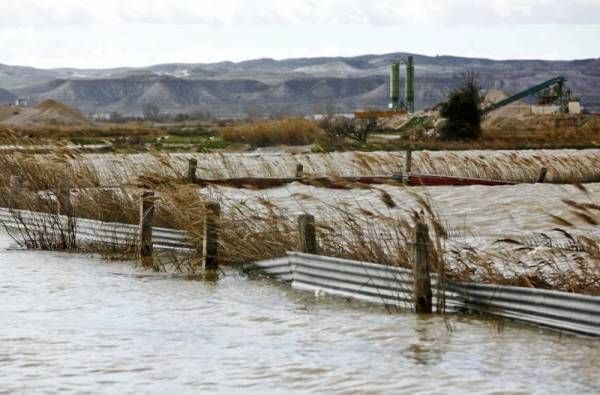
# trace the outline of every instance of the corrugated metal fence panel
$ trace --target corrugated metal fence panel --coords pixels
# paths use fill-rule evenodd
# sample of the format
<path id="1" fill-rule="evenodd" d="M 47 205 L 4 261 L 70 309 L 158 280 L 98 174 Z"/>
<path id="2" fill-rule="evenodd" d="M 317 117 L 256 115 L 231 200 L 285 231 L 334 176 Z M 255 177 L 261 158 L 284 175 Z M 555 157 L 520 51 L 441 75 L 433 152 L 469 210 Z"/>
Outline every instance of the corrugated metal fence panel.
<path id="1" fill-rule="evenodd" d="M 410 306 L 412 295 L 412 273 L 400 269 L 360 262 L 317 256 L 312 256 L 291 252 L 289 256 L 292 269 L 292 287 L 299 289 L 348 297 L 353 297 L 360 300 L 405 308 Z"/>
<path id="2" fill-rule="evenodd" d="M 484 313 L 585 335 L 600 336 L 600 297 L 581 295 L 555 291 L 516 287 L 449 282 L 444 293 L 447 312 L 464 311 Z M 287 281 L 291 281 L 292 287 L 303 290 L 347 297 L 370 302 L 408 308 L 412 308 L 413 304 L 412 284 L 413 280 L 412 271 L 370 263 L 296 253 L 288 253 L 287 257 L 260 262 L 254 266 L 272 276 Z M 432 274 L 432 285 L 435 296 L 436 276 Z"/>
<path id="3" fill-rule="evenodd" d="M 293 280 L 292 274 L 293 270 L 291 267 L 288 256 L 281 258 L 275 259 L 268 261 L 258 262 L 252 266 L 257 268 L 264 273 L 269 275 L 282 281 L 289 282 Z"/>
<path id="4" fill-rule="evenodd" d="M 287 257 L 255 263 L 251 266 L 267 274 L 280 280 L 290 282 L 293 288 L 319 293 L 324 292 L 328 294 L 349 297 L 369 302 L 410 309 L 412 305 L 412 290 L 413 276 L 411 271 L 405 269 L 348 260 L 290 252 Z M 457 304 L 454 300 L 446 302 L 446 310 L 451 312 L 462 306 Z M 433 287 L 436 288 L 436 279 L 434 274 L 432 280 Z M 455 293 L 447 291 L 446 298 Z M 434 304 L 438 303 L 434 295 Z"/>
<path id="5" fill-rule="evenodd" d="M 81 242 L 98 243 L 118 245 L 137 245 L 139 234 L 139 227 L 135 225 L 105 222 L 86 219 L 75 218 L 75 231 L 76 239 Z M 60 215 L 54 215 L 50 214 L 0 208 L 0 225 L 14 230 L 44 232 L 59 234 L 61 230 L 68 229 L 68 217 Z M 160 228 L 153 228 L 153 246 L 158 249 L 167 249 L 186 250 L 194 248 L 186 232 L 172 229 Z"/>
<path id="6" fill-rule="evenodd" d="M 556 291 L 518 287 L 463 283 L 450 283 L 447 288 L 453 290 L 467 310 L 483 313 L 487 313 L 520 321 L 537 324 L 568 331 L 596 336 L 600 336 L 600 297 L 589 296 Z"/>

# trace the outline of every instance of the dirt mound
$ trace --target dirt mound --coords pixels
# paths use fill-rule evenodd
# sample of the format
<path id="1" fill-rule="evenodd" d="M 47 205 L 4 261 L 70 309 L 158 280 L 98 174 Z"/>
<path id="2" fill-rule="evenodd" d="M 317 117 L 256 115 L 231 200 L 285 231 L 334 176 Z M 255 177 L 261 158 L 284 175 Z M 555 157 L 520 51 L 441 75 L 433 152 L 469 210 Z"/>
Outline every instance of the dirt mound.
<path id="1" fill-rule="evenodd" d="M 31 108 L 18 108 L 19 114 L 13 116 L 5 120 L 4 123 L 21 126 L 46 124 L 47 125 L 82 126 L 89 126 L 93 123 L 88 120 L 85 116 L 76 110 L 54 100 L 46 100 Z"/>
<path id="2" fill-rule="evenodd" d="M 524 121 L 515 118 L 507 117 L 495 117 L 486 120 L 482 125 L 484 129 L 491 130 L 511 131 L 522 130 L 526 130 L 528 126 Z"/>
<path id="3" fill-rule="evenodd" d="M 391 129 L 396 130 L 400 129 L 404 125 L 405 125 L 408 120 L 408 116 L 406 115 L 399 115 L 394 117 L 388 118 L 383 118 L 379 119 L 380 125 L 381 123 L 382 128 L 387 129 Z"/>
<path id="4" fill-rule="evenodd" d="M 483 124 L 483 128 L 488 130 L 509 131 L 521 131 L 525 130 L 536 131 L 564 130 L 569 129 L 576 129 L 584 131 L 600 131 L 600 116 L 596 115 L 581 115 L 558 114 L 554 115 L 532 115 L 524 117 L 498 117 L 486 119 Z"/>
<path id="5" fill-rule="evenodd" d="M 584 130 L 596 131 L 600 131 L 600 116 L 598 115 L 586 115 L 583 122 L 581 128 Z"/>

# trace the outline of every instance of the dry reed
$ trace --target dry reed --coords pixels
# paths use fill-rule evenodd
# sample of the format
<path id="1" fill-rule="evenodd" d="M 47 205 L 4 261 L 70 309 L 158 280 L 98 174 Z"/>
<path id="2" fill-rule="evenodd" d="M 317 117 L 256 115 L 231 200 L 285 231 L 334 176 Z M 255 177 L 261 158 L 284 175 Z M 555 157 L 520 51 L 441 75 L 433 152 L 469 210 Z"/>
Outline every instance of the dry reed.
<path id="1" fill-rule="evenodd" d="M 159 198 L 154 225 L 186 230 L 195 245 L 200 246 L 203 239 L 203 222 L 206 215 L 205 206 L 208 199 L 221 201 L 223 212 L 220 242 L 222 264 L 236 265 L 279 256 L 298 248 L 297 214 L 266 199 L 259 200 L 259 206 L 242 202 L 232 203 L 213 190 L 211 195 L 201 194 L 196 186 L 184 184 L 180 163 L 170 156 L 159 154 L 152 155 L 155 166 L 132 175 L 130 167 L 110 161 L 112 168 L 85 166 L 85 157 L 57 151 L 51 156 L 10 155 L 0 157 L 0 206 L 55 215 L 67 189 L 72 209 L 68 216 L 115 222 L 138 223 L 138 197 L 141 188 L 153 189 Z M 347 209 L 343 202 L 336 204 L 318 202 L 323 209 L 309 212 L 316 216 L 320 253 L 324 255 L 379 263 L 408 268 L 412 266 L 412 231 L 415 221 L 426 221 L 431 231 L 434 271 L 448 279 L 560 289 L 597 295 L 600 287 L 598 269 L 599 256 L 598 240 L 586 235 L 575 236 L 566 230 L 555 233 L 567 240 L 567 245 L 529 240 L 501 240 L 498 244 L 515 246 L 483 251 L 447 240 L 449 232 L 428 196 L 421 193 L 412 193 L 417 206 L 401 216 L 355 202 L 360 211 Z M 29 234 L 25 223 L 19 236 L 26 239 L 30 248 L 69 249 L 69 225 L 55 216 L 39 214 L 51 230 L 60 226 L 62 236 L 56 239 L 47 238 L 53 232 Z M 589 202 L 565 201 L 575 218 L 589 225 L 598 224 L 598 204 L 591 195 Z M 162 263 L 181 270 L 197 270 L 200 257 L 197 252 L 183 260 L 170 258 Z M 386 159 L 363 154 L 355 161 L 362 171 L 372 171 Z M 100 188 L 105 171 L 132 182 Z M 391 210 L 399 205 L 389 193 L 376 189 L 383 206 Z M 9 175 L 19 175 L 23 181 L 22 191 L 11 190 Z M 556 216 L 555 220 L 575 226 L 573 219 Z M 472 166 L 482 166 L 485 158 L 472 158 Z"/>
<path id="2" fill-rule="evenodd" d="M 313 144 L 322 133 L 318 126 L 315 122 L 300 118 L 296 119 L 292 118 L 291 119 L 275 120 L 265 120 L 228 126 L 220 130 L 220 136 L 225 141 L 233 143 L 246 143 L 256 147 L 263 147 L 277 145 L 304 145 Z"/>

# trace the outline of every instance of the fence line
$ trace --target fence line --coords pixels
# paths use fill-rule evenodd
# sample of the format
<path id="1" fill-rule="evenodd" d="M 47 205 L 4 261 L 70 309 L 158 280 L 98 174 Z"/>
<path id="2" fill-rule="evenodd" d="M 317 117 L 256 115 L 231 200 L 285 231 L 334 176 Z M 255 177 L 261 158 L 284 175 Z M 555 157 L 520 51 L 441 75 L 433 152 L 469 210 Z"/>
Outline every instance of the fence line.
<path id="1" fill-rule="evenodd" d="M 425 303 L 439 313 L 441 305 L 447 312 L 470 312 L 483 313 L 585 335 L 600 336 L 600 297 L 581 295 L 555 291 L 517 287 L 451 282 L 443 283 L 444 293 L 440 295 L 435 292 L 421 293 L 421 300 L 415 300 L 414 289 L 422 279 L 416 281 L 412 270 L 371 263 L 354 261 L 295 252 L 290 252 L 286 257 L 258 262 L 248 266 L 291 284 L 294 288 L 349 297 L 369 302 L 395 306 L 402 308 L 418 309 L 417 303 Z M 73 218 L 69 216 L 0 208 L 0 222 L 5 228 L 54 236 L 59 236 L 69 229 L 74 232 L 77 242 L 98 243 L 131 246 L 140 246 L 140 225 L 103 222 L 95 220 Z M 151 239 L 153 248 L 167 250 L 197 250 L 185 231 L 152 227 Z M 298 224 L 304 239 L 302 244 L 308 252 L 319 248 L 312 232 L 312 221 L 307 217 Z M 205 265 L 207 269 L 218 267 L 218 250 L 205 244 L 203 254 L 213 260 Z M 428 284 L 432 290 L 438 289 L 438 277 L 432 273 Z M 218 240 L 218 227 L 208 232 L 213 236 L 212 245 Z M 416 255 L 426 257 L 426 252 L 420 250 Z M 210 219 L 204 227 L 214 228 Z M 215 207 L 213 212 L 216 219 L 218 212 Z M 423 246 L 429 243 L 416 243 Z"/>
<path id="2" fill-rule="evenodd" d="M 414 309 L 413 285 L 414 277 L 411 270 L 370 263 L 293 252 L 289 252 L 286 257 L 263 261 L 248 265 L 248 269 L 257 270 L 282 281 L 289 282 L 293 288 L 301 290 L 353 298 L 358 300 L 402 308 Z M 444 294 L 446 312 L 472 312 L 492 315 L 527 323 L 539 325 L 563 331 L 591 336 L 600 336 L 600 297 L 589 296 L 556 291 L 519 287 L 453 282 L 446 282 Z M 437 286 L 437 276 L 432 274 L 431 284 L 433 291 L 433 310 L 438 312 L 436 290 Z"/>
<path id="3" fill-rule="evenodd" d="M 137 245 L 139 237 L 139 225 L 105 222 L 94 220 L 76 218 L 74 231 L 78 242 L 111 244 L 116 245 Z M 18 230 L 26 227 L 28 231 L 37 232 L 43 232 L 56 235 L 68 227 L 69 216 L 0 208 L 0 224 L 11 230 Z M 188 250 L 193 248 L 186 232 L 172 229 L 152 227 L 152 241 L 154 248 L 161 250 Z"/>

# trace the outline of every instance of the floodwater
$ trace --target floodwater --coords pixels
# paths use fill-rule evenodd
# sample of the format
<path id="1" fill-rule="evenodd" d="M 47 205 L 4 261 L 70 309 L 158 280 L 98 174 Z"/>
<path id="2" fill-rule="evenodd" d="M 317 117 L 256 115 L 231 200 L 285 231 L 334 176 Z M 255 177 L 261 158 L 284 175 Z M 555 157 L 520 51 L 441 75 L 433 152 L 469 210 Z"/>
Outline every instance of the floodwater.
<path id="1" fill-rule="evenodd" d="M 295 174 L 296 165 L 302 163 L 307 175 L 330 175 L 344 176 L 389 175 L 402 172 L 405 161 L 405 152 L 344 152 L 296 154 L 286 153 L 253 152 L 249 153 L 211 153 L 203 154 L 177 153 L 158 155 L 145 153 L 135 154 L 85 154 L 71 160 L 73 165 L 86 167 L 98 175 L 98 181 L 104 186 L 133 183 L 139 175 L 150 171 L 177 178 L 187 174 L 188 159 L 194 157 L 198 162 L 197 177 L 202 178 L 258 177 L 289 177 Z M 600 149 L 579 150 L 561 150 L 425 151 L 413 152 L 412 172 L 418 173 L 468 177 L 476 177 L 517 181 L 536 181 L 543 166 L 548 169 L 547 182 L 598 182 L 598 169 L 600 165 Z M 48 156 L 38 155 L 40 161 Z"/>
<path id="2" fill-rule="evenodd" d="M 400 217 L 409 218 L 411 210 L 419 209 L 415 194 L 428 201 L 448 229 L 461 234 L 476 235 L 478 239 L 486 239 L 489 244 L 500 238 L 530 235 L 534 233 L 548 232 L 557 227 L 551 214 L 572 222 L 577 226 L 568 230 L 576 234 L 600 237 L 600 226 L 587 224 L 576 217 L 563 201 L 569 199 L 584 203 L 596 203 L 600 194 L 600 183 L 585 184 L 586 192 L 573 185 L 537 184 L 526 184 L 505 186 L 423 187 L 408 188 L 382 185 L 374 189 L 333 190 L 293 183 L 284 187 L 261 190 L 250 190 L 225 187 L 212 187 L 203 192 L 208 196 L 217 197 L 228 206 L 247 206 L 269 213 L 263 202 L 269 201 L 269 209 L 276 207 L 284 210 L 291 215 L 299 215 L 306 212 L 325 222 L 333 222 L 339 219 L 340 208 L 358 218 L 365 217 L 361 208 L 389 217 Z M 381 190 L 385 191 L 395 203 L 395 208 L 388 208 L 379 195 Z"/>
<path id="3" fill-rule="evenodd" d="M 530 393 L 600 393 L 600 344 L 598 340 L 564 335 L 527 326 L 459 316 L 426 318 L 407 313 L 388 313 L 380 308 L 302 293 L 265 279 L 248 278 L 230 270 L 216 283 L 190 279 L 182 276 L 146 272 L 128 262 L 108 262 L 80 255 L 14 250 L 9 239 L 0 236 L 0 393 L 98 393 L 307 393 Z"/>

